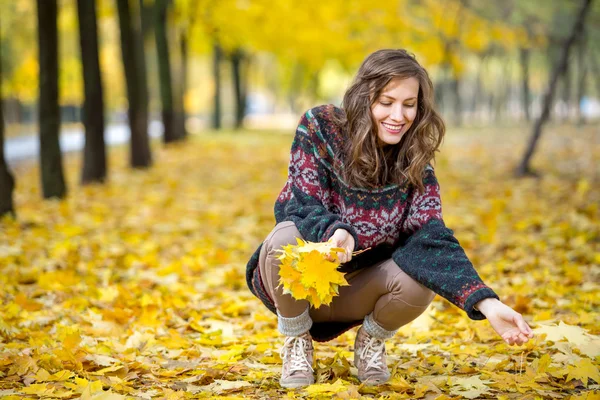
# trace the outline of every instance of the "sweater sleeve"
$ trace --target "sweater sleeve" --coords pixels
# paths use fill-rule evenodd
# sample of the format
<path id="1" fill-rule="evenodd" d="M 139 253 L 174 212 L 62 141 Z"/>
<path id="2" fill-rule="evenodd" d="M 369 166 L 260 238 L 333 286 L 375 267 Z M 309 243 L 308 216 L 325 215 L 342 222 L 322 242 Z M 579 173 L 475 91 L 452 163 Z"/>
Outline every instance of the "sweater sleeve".
<path id="1" fill-rule="evenodd" d="M 339 214 L 329 211 L 325 205 L 331 200 L 331 191 L 329 171 L 322 163 L 319 149 L 323 149 L 327 145 L 322 135 L 317 135 L 318 126 L 310 110 L 302 116 L 298 125 L 292 145 L 288 170 L 288 179 L 275 204 L 275 217 L 277 223 L 284 221 L 293 221 L 304 239 L 310 241 L 319 242 L 328 240 L 338 228 L 346 229 L 355 238 L 355 247 L 358 248 L 358 237 L 354 229 L 350 224 L 343 222 Z"/>
<path id="2" fill-rule="evenodd" d="M 474 320 L 486 319 L 480 311 L 474 309 L 474 305 L 485 298 L 494 298 L 499 299 L 498 295 L 482 281 L 454 235 L 453 231 L 446 227 L 442 218 L 439 185 L 432 168 L 428 167 L 425 173 L 424 180 L 425 189 L 422 194 L 415 190 L 413 196 L 409 212 L 403 227 L 404 232 L 409 235 L 405 243 L 394 251 L 392 257 L 402 270 L 418 282 L 435 292 L 466 312 L 469 317 Z"/>

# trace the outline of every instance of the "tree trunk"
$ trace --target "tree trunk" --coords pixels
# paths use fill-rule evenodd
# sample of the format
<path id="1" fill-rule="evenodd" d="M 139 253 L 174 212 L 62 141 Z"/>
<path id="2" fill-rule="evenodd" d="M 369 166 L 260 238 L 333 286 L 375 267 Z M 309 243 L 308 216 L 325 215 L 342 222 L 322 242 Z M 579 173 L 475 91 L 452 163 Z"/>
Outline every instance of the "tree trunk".
<path id="1" fill-rule="evenodd" d="M 569 121 L 571 116 L 571 84 L 571 69 L 568 60 L 562 75 L 563 88 L 562 97 L 562 101 L 564 105 L 565 109 L 565 113 L 562 119 L 563 122 Z"/>
<path id="2" fill-rule="evenodd" d="M 150 27 L 144 27 L 144 22 L 142 21 L 145 8 L 140 4 L 138 10 L 131 15 L 133 15 L 132 22 L 135 53 L 138 70 L 138 83 L 140 90 L 140 110 L 142 123 L 144 124 L 146 135 L 145 135 L 149 150 L 148 132 L 149 114 L 149 97 L 148 78 L 146 56 L 145 36 L 147 32 L 144 32 L 144 28 L 151 31 Z"/>
<path id="3" fill-rule="evenodd" d="M 581 7 L 570 36 L 565 43 L 563 47 L 561 56 L 552 73 L 548 88 L 543 103 L 542 112 L 535 124 L 532 135 L 527 146 L 524 156 L 516 171 L 517 176 L 533 175 L 529 165 L 537 144 L 542 132 L 543 125 L 548 118 L 550 111 L 550 105 L 553 99 L 558 79 L 566 68 L 571 47 L 584 28 L 586 14 L 593 0 L 582 0 Z"/>
<path id="4" fill-rule="evenodd" d="M 578 77 L 577 100 L 577 125 L 581 126 L 585 124 L 585 117 L 583 114 L 582 106 L 585 95 L 585 83 L 587 72 L 585 55 L 586 45 L 586 35 L 584 31 L 580 38 L 578 45 Z"/>
<path id="5" fill-rule="evenodd" d="M 180 52 L 180 73 L 178 74 L 176 96 L 174 99 L 174 105 L 176 113 L 175 120 L 177 136 L 179 140 L 184 140 L 187 136 L 186 123 L 185 96 L 187 91 L 188 59 L 188 46 L 187 33 L 182 31 L 180 34 L 179 42 Z"/>
<path id="6" fill-rule="evenodd" d="M 300 92 L 304 82 L 305 77 L 303 65 L 300 63 L 295 63 L 293 67 L 291 79 L 287 96 L 289 105 L 292 113 L 295 115 L 299 113 L 298 94 Z"/>
<path id="7" fill-rule="evenodd" d="M 77 4 L 78 10 L 80 41 L 85 97 L 83 109 L 83 121 L 85 129 L 85 142 L 81 183 L 103 182 L 106 177 L 106 154 L 104 138 L 104 111 L 103 92 L 99 61 L 95 0 L 78 0 Z"/>
<path id="8" fill-rule="evenodd" d="M 59 142 L 60 114 L 58 99 L 58 42 L 57 19 L 57 5 L 56 0 L 37 0 L 39 59 L 39 115 L 40 137 L 40 162 L 43 198 L 49 198 L 53 197 L 62 198 L 66 196 L 66 186 L 63 173 L 62 158 Z"/>
<path id="9" fill-rule="evenodd" d="M 15 184 L 13 176 L 6 162 L 4 155 L 4 127 L 3 104 L 1 97 L 0 98 L 0 219 L 7 214 L 15 216 L 13 201 L 13 192 Z M 0 83 L 2 80 L 1 62 L 0 65 Z M 0 55 L 0 59 L 2 59 L 1 54 Z"/>
<path id="10" fill-rule="evenodd" d="M 121 47 L 129 105 L 128 110 L 129 121 L 131 132 L 130 155 L 130 165 L 135 168 L 142 168 L 149 167 L 152 163 L 148 133 L 148 125 L 147 102 L 147 89 L 143 88 L 141 74 L 143 61 L 140 56 L 141 51 L 138 48 L 143 45 L 138 39 L 140 35 L 136 35 L 132 22 L 128 0 L 116 0 L 119 19 L 119 23 L 121 39 Z"/>
<path id="11" fill-rule="evenodd" d="M 525 118 L 526 122 L 531 120 L 530 109 L 530 99 L 529 76 L 529 69 L 530 49 L 526 48 L 520 48 L 520 60 L 522 76 L 522 104 Z"/>
<path id="12" fill-rule="evenodd" d="M 221 129 L 221 78 L 220 67 L 222 55 L 222 51 L 220 46 L 217 42 L 213 48 L 213 73 L 215 86 L 214 101 L 213 126 L 214 129 L 217 130 Z"/>
<path id="13" fill-rule="evenodd" d="M 246 86 L 247 82 L 243 74 L 243 65 L 246 59 L 243 50 L 237 49 L 231 54 L 231 59 L 235 96 L 236 113 L 235 118 L 235 129 L 241 129 L 246 110 Z"/>
<path id="14" fill-rule="evenodd" d="M 170 58 L 166 30 L 167 4 L 167 0 L 157 0 L 155 4 L 155 36 L 158 60 L 159 80 L 162 110 L 162 117 L 164 128 L 163 139 L 164 143 L 169 143 L 177 140 L 177 136 L 174 127 L 173 95 Z"/>
<path id="15" fill-rule="evenodd" d="M 153 32 L 154 26 L 153 28 L 154 14 L 154 9 L 153 5 L 146 0 L 139 0 L 139 10 L 140 14 L 141 30 L 142 36 L 144 40 L 149 39 Z"/>
<path id="16" fill-rule="evenodd" d="M 596 94 L 599 98 L 600 96 L 600 63 L 598 63 L 598 61 L 594 52 L 589 52 L 589 60 L 592 71 L 592 75 L 596 79 L 594 79 L 596 86 Z"/>
<path id="17" fill-rule="evenodd" d="M 454 105 L 455 123 L 457 127 L 462 126 L 462 106 L 460 92 L 460 78 L 456 76 L 452 78 L 451 83 L 454 99 Z"/>
<path id="18" fill-rule="evenodd" d="M 485 66 L 485 62 L 486 56 L 484 55 L 480 57 L 478 67 L 476 78 L 470 105 L 468 106 L 471 113 L 471 119 L 474 120 L 478 118 L 481 119 L 481 115 L 480 110 L 484 98 L 482 84 L 482 79 L 483 73 Z"/>

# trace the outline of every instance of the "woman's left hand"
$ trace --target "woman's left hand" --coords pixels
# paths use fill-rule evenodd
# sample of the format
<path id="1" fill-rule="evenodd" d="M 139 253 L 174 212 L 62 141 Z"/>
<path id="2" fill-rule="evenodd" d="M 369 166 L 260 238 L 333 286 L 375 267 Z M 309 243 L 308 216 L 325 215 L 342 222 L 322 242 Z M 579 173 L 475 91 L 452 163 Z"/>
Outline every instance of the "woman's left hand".
<path id="1" fill-rule="evenodd" d="M 531 329 L 520 314 L 497 299 L 485 299 L 476 305 L 477 307 L 486 317 L 495 331 L 510 345 L 520 345 L 527 342 L 534 335 Z"/>

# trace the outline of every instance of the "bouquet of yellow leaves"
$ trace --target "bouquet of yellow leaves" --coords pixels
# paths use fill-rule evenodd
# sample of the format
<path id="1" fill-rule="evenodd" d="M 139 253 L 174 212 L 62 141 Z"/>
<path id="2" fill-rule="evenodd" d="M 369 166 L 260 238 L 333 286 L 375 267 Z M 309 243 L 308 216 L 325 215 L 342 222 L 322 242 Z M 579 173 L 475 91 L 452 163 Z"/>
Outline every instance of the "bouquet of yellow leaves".
<path id="1" fill-rule="evenodd" d="M 280 286 L 283 286 L 283 292 L 298 300 L 307 299 L 315 308 L 319 308 L 322 304 L 329 305 L 334 297 L 339 294 L 339 286 L 349 286 L 342 272 L 337 269 L 340 264 L 338 257 L 338 252 L 345 252 L 343 248 L 335 247 L 332 242 L 323 242 L 319 243 L 309 242 L 297 238 L 297 245 L 290 244 L 277 251 L 282 252 L 278 258 L 281 262 L 279 273 L 280 279 Z"/>

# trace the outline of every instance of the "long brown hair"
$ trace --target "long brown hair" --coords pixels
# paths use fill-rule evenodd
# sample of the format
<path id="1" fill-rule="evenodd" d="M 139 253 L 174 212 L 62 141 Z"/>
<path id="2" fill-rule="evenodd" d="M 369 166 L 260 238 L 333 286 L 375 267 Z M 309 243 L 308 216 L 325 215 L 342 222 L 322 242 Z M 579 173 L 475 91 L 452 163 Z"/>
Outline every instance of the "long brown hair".
<path id="1" fill-rule="evenodd" d="M 344 135 L 343 158 L 343 171 L 338 171 L 349 185 L 366 188 L 375 188 L 391 184 L 401 184 L 407 179 L 421 191 L 423 190 L 422 176 L 426 165 L 432 161 L 443 139 L 445 132 L 444 122 L 434 108 L 433 85 L 426 71 L 416 60 L 414 56 L 402 49 L 383 49 L 370 54 L 362 63 L 353 82 L 344 95 L 342 106 L 343 113 L 333 113 L 335 123 L 340 126 Z M 399 144 L 391 146 L 378 146 L 377 133 L 378 126 L 371 113 L 371 107 L 378 99 L 386 85 L 394 78 L 406 79 L 414 76 L 419 82 L 418 105 L 416 116 L 410 128 L 403 136 Z"/>

